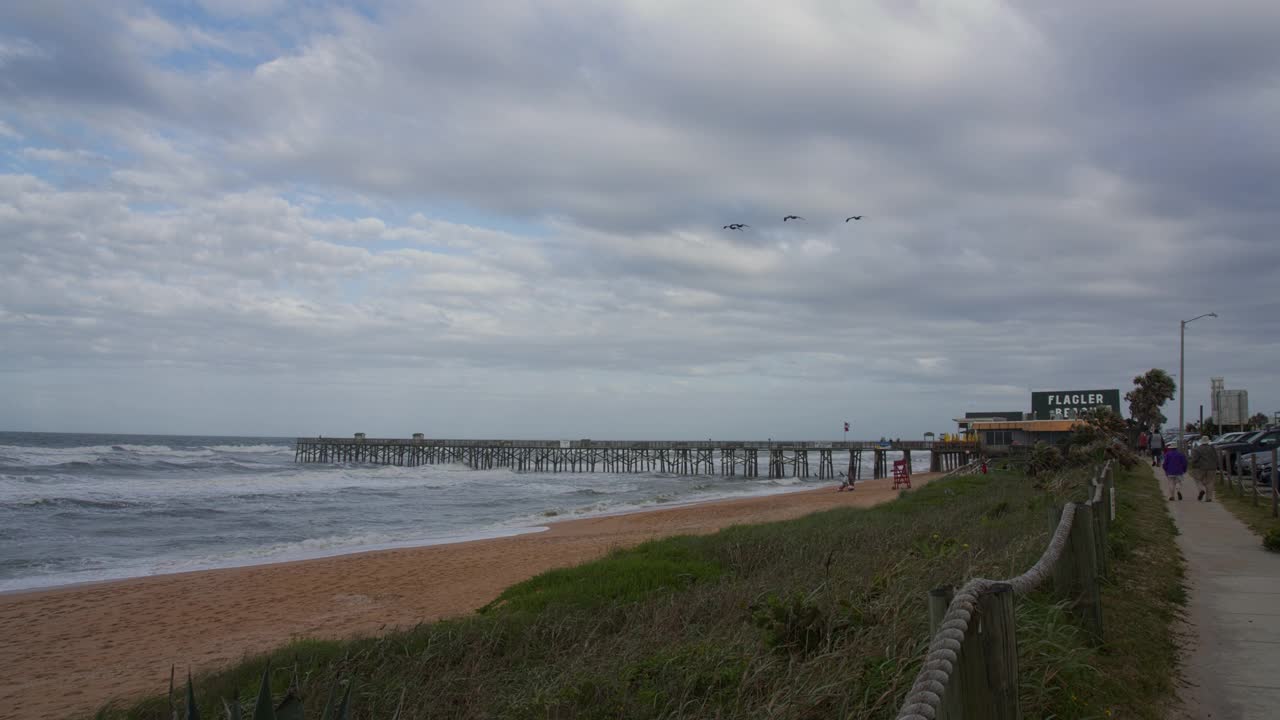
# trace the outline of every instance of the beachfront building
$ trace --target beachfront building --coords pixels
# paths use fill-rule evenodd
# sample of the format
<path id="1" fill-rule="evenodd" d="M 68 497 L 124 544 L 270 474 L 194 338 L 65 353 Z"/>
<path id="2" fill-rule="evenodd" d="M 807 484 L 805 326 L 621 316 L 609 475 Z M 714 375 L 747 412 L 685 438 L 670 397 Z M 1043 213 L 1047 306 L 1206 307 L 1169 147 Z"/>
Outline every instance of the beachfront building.
<path id="1" fill-rule="evenodd" d="M 1025 420 L 1026 413 L 1020 410 L 989 412 L 966 412 L 963 418 L 953 418 L 956 423 L 961 434 L 967 434 L 975 431 L 974 425 L 978 423 L 995 422 L 1011 422 Z"/>
<path id="2" fill-rule="evenodd" d="M 1040 442 L 1052 444 L 1067 438 L 1080 421 L 1075 419 L 1057 420 L 1038 420 L 1033 419 L 1016 421 L 977 421 L 970 423 L 970 438 L 978 441 L 985 452 L 1007 452 L 1019 447 L 1028 447 Z"/>
<path id="3" fill-rule="evenodd" d="M 1031 393 L 1031 411 L 966 412 L 964 417 L 954 419 L 964 439 L 978 441 L 985 452 L 1004 452 L 1042 442 L 1052 444 L 1067 438 L 1079 422 L 1078 418 L 1088 410 L 1101 406 L 1109 407 L 1120 414 L 1120 393 L 1118 389 L 1100 390 L 1036 391 Z"/>

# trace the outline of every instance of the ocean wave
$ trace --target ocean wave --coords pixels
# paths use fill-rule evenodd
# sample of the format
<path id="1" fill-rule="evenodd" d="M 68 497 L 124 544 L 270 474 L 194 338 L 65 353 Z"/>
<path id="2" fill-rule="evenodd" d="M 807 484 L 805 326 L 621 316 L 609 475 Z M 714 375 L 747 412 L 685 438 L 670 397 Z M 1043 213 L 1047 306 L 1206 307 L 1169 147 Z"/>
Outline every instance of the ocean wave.
<path id="1" fill-rule="evenodd" d="M 60 465 L 137 462 L 141 460 L 162 458 L 176 463 L 186 459 L 212 458 L 215 454 L 213 450 L 203 448 L 189 449 L 177 449 L 164 445 L 143 445 L 120 444 L 67 447 L 0 445 L 0 463 L 10 466 L 56 466 Z"/>
<path id="2" fill-rule="evenodd" d="M 69 464 L 74 462 L 91 463 L 105 454 L 113 452 L 110 446 L 93 446 L 70 448 L 55 448 L 24 446 L 0 445 L 0 454 L 13 464 L 19 466 L 35 466 Z"/>
<path id="3" fill-rule="evenodd" d="M 30 499 L 0 503 L 0 508 L 22 509 L 39 508 L 70 508 L 104 510 L 122 510 L 138 507 L 143 504 L 124 500 L 110 499 L 97 499 L 66 497 L 42 497 Z"/>
<path id="4" fill-rule="evenodd" d="M 291 445 L 277 445 L 262 444 L 258 445 L 217 445 L 207 446 L 207 449 L 213 451 L 221 453 L 244 453 L 267 454 L 293 454 L 295 448 Z"/>
<path id="5" fill-rule="evenodd" d="M 141 517 L 160 518 L 191 519 L 208 519 L 228 515 L 228 511 L 212 507 L 203 506 L 201 507 L 158 507 L 149 509 L 141 513 Z"/>

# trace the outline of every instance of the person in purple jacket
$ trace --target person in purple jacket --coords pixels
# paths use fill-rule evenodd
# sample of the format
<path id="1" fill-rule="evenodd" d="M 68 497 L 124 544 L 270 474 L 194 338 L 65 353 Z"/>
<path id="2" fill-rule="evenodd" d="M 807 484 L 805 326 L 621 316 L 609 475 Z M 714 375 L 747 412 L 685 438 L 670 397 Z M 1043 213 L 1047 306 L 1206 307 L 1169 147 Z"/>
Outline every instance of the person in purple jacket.
<path id="1" fill-rule="evenodd" d="M 1186 457 L 1175 445 L 1165 448 L 1163 463 L 1163 469 L 1169 481 L 1170 491 L 1169 500 L 1182 499 L 1181 487 L 1182 477 L 1186 472 L 1188 466 Z"/>

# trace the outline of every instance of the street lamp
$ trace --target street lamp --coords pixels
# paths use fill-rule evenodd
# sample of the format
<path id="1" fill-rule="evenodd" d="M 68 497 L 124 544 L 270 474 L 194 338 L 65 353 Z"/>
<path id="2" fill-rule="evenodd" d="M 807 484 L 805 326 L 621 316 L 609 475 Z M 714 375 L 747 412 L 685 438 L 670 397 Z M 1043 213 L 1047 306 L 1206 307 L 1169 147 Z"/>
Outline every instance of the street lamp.
<path id="1" fill-rule="evenodd" d="M 1195 317 L 1188 320 L 1182 320 L 1180 324 L 1180 355 L 1178 396 L 1179 397 L 1178 449 L 1182 452 L 1186 452 L 1184 436 L 1185 432 L 1185 421 L 1184 417 L 1185 403 L 1185 329 L 1188 324 L 1204 317 L 1218 317 L 1216 313 L 1210 312 Z"/>

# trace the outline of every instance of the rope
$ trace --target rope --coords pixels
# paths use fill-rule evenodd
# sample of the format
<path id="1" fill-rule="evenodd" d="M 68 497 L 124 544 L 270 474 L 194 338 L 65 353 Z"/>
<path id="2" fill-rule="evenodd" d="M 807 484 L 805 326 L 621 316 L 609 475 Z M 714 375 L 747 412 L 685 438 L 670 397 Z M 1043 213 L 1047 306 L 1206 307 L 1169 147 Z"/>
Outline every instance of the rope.
<path id="1" fill-rule="evenodd" d="M 930 645 L 923 665 L 897 716 L 897 720 L 935 720 L 948 682 L 956 664 L 960 648 L 976 609 L 979 596 L 996 584 L 1005 583 L 1012 585 L 1015 594 L 1023 594 L 1035 588 L 1049 576 L 1067 544 L 1077 505 L 1067 503 L 1060 521 L 1044 553 L 1032 567 L 1017 577 L 1004 581 L 979 578 L 972 579 L 956 592 Z M 1089 480 L 1095 495 L 1100 496 L 1101 488 L 1100 478 L 1104 477 L 1111 464 L 1109 459 L 1097 477 Z"/>

